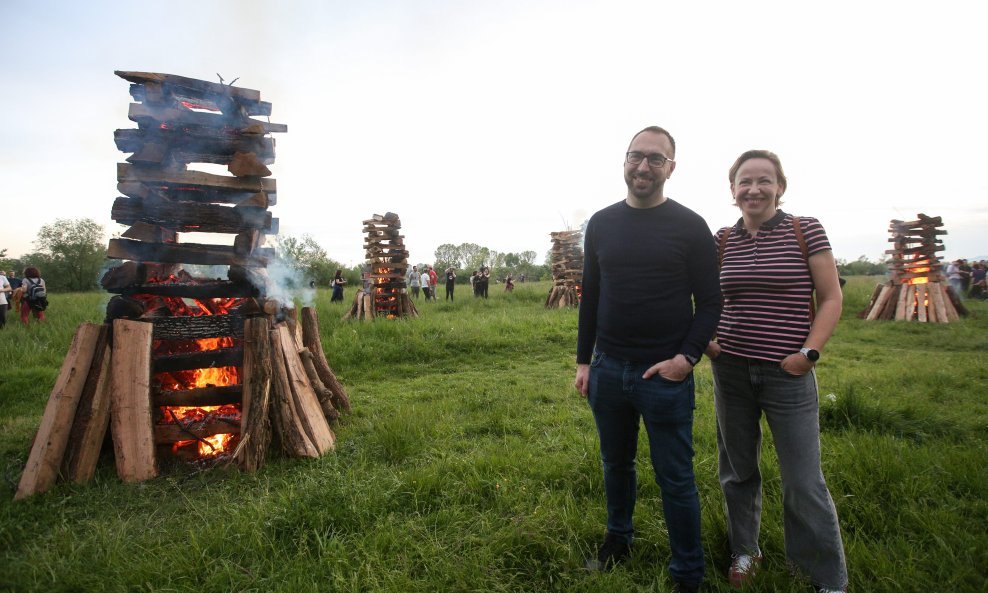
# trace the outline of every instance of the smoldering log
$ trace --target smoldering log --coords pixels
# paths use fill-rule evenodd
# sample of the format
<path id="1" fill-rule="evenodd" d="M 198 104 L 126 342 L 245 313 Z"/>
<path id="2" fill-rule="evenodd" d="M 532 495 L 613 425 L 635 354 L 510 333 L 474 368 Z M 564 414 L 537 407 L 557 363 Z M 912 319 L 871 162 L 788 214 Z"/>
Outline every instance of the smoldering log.
<path id="1" fill-rule="evenodd" d="M 237 233 L 257 229 L 274 234 L 275 222 L 270 212 L 262 208 L 244 207 L 232 207 L 220 205 L 172 201 L 162 197 L 153 196 L 146 198 L 117 197 L 111 209 L 111 218 L 122 224 L 131 224 L 141 222 L 180 232 Z"/>
<path id="2" fill-rule="evenodd" d="M 153 373 L 178 371 L 217 367 L 242 366 L 244 353 L 242 346 L 197 352 L 155 356 L 152 360 Z"/>
<path id="3" fill-rule="evenodd" d="M 238 338 L 243 336 L 244 317 L 236 312 L 225 315 L 211 315 L 175 317 L 164 317 L 153 319 L 155 340 L 186 340 L 228 336 Z"/>
<path id="4" fill-rule="evenodd" d="M 157 424 L 153 427 L 154 445 L 171 444 L 179 441 L 190 440 L 199 440 L 219 434 L 240 434 L 240 427 L 237 423 L 224 421 L 216 421 L 205 423 L 193 423 L 185 424 L 181 423 Z"/>
<path id="5" fill-rule="evenodd" d="M 239 404 L 242 398 L 242 388 L 239 384 L 230 386 L 206 387 L 187 390 L 173 391 L 159 391 L 152 396 L 152 404 L 157 407 L 168 406 L 173 407 L 180 406 L 197 407 Z"/>
<path id="6" fill-rule="evenodd" d="M 107 258 L 133 260 L 148 262 L 177 263 L 212 265 L 233 265 L 265 267 L 270 259 L 274 257 L 274 250 L 269 248 L 259 248 L 249 255 L 238 254 L 232 246 L 187 243 L 183 244 L 151 243 L 118 238 L 110 240 L 107 252 Z"/>

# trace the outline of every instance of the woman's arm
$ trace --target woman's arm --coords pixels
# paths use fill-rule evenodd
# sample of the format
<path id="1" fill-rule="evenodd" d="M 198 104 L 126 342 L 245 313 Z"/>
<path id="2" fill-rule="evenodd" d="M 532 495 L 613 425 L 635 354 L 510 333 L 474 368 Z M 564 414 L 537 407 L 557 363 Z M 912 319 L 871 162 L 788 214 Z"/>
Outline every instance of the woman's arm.
<path id="1" fill-rule="evenodd" d="M 841 314 L 843 294 L 840 288 L 836 264 L 831 250 L 825 250 L 810 256 L 808 263 L 816 294 L 817 310 L 804 346 L 821 352 L 837 326 Z M 806 374 L 815 364 L 798 352 L 787 356 L 780 365 L 787 372 L 796 376 Z"/>

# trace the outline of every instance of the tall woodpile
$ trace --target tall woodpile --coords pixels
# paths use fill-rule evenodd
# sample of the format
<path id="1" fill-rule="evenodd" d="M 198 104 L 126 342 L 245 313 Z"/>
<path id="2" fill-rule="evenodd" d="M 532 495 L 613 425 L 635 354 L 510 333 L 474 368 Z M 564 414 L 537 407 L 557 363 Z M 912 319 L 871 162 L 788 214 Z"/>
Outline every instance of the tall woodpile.
<path id="1" fill-rule="evenodd" d="M 937 252 L 945 250 L 940 238 L 948 232 L 942 229 L 942 218 L 918 214 L 917 220 L 909 221 L 892 220 L 889 225 L 891 249 L 884 252 L 891 257 L 889 262 L 890 278 L 888 282 L 877 285 L 867 307 L 858 315 L 868 320 L 894 320 L 945 323 L 955 321 L 967 313 L 958 296 L 944 279 L 942 272 L 942 264 Z"/>
<path id="2" fill-rule="evenodd" d="M 403 242 L 404 236 L 400 234 L 401 224 L 399 216 L 391 211 L 383 215 L 374 214 L 370 219 L 363 221 L 363 230 L 366 234 L 364 243 L 366 262 L 369 271 L 370 291 L 358 290 L 351 308 L 344 318 L 369 319 L 380 317 L 391 319 L 401 317 L 417 317 L 419 313 L 407 293 L 405 277 L 409 266 L 407 262 L 408 254 Z"/>
<path id="3" fill-rule="evenodd" d="M 110 216 L 130 228 L 108 245 L 108 257 L 125 261 L 106 272 L 101 284 L 111 293 L 104 324 L 83 324 L 77 331 L 53 389 L 15 497 L 20 498 L 48 489 L 59 477 L 81 483 L 92 478 L 109 426 L 118 475 L 127 482 L 154 478 L 164 457 L 233 462 L 249 472 L 261 466 L 274 436 L 287 455 L 315 457 L 333 449 L 335 438 L 329 423 L 351 407 L 348 396 L 324 357 L 315 310 L 303 308 L 301 322 L 287 304 L 268 298 L 266 266 L 273 250 L 263 247 L 266 234 L 277 232 L 277 222 L 266 209 L 275 203 L 276 186 L 266 165 L 274 161 L 274 141 L 265 134 L 286 131 L 286 126 L 253 119 L 253 115 L 269 116 L 272 105 L 261 101 L 258 91 L 166 74 L 134 72 L 116 72 L 132 83 L 129 115 L 139 128 L 115 131 L 118 148 L 133 154 L 117 167 L 119 197 L 114 202 Z M 180 243 L 181 232 L 233 235 L 230 245 Z M 190 163 L 225 164 L 232 177 L 188 170 Z M 195 276 L 200 265 L 227 266 L 227 279 Z"/>
<path id="4" fill-rule="evenodd" d="M 582 234 L 578 229 L 551 233 L 552 245 L 550 256 L 552 268 L 553 285 L 545 303 L 546 308 L 556 308 L 577 307 L 580 301 L 583 265 Z"/>

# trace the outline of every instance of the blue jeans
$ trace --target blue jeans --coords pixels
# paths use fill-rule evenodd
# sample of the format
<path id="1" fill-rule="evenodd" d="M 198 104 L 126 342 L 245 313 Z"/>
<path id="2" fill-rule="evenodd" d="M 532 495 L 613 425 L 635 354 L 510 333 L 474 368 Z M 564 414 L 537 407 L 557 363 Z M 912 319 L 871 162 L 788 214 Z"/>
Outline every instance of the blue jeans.
<path id="1" fill-rule="evenodd" d="M 591 364 L 587 399 L 594 416 L 600 441 L 608 519 L 607 530 L 631 543 L 634 533 L 632 517 L 636 500 L 637 481 L 636 458 L 640 418 L 644 421 L 656 482 L 661 488 L 663 509 L 668 531 L 671 558 L 669 566 L 670 574 L 679 583 L 698 584 L 703 580 L 704 562 L 700 528 L 700 504 L 694 477 L 692 431 L 695 396 L 692 374 L 681 382 L 670 382 L 656 375 L 646 380 L 641 376 L 652 364 L 625 361 L 595 351 Z"/>
<path id="2" fill-rule="evenodd" d="M 712 361 L 718 433 L 719 476 L 725 499 L 729 543 L 733 553 L 757 554 L 762 502 L 762 482 L 759 466 L 761 435 L 760 416 L 764 413 L 773 436 L 781 473 L 784 535 L 787 559 L 817 586 L 840 589 L 847 585 L 847 570 L 836 510 L 823 476 L 821 463 L 818 395 L 814 371 L 799 377 L 786 373 L 778 363 L 755 360 L 723 353 Z"/>

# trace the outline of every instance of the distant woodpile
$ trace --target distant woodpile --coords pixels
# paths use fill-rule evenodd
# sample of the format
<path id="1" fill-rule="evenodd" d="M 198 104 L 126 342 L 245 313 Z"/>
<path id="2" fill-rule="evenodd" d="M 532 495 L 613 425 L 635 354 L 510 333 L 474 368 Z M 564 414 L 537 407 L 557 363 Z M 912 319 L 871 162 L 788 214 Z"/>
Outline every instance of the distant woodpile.
<path id="1" fill-rule="evenodd" d="M 399 216 L 391 211 L 383 215 L 374 214 L 371 219 L 363 221 L 363 230 L 367 235 L 364 243 L 366 262 L 369 269 L 369 291 L 362 289 L 357 291 L 352 307 L 343 319 L 373 319 L 380 316 L 390 319 L 401 317 L 418 317 L 418 312 L 407 293 L 405 277 L 408 269 L 408 253 L 403 244 L 404 237 L 400 234 L 401 224 Z"/>
<path id="2" fill-rule="evenodd" d="M 550 256 L 552 267 L 553 284 L 545 304 L 545 308 L 555 308 L 578 307 L 581 295 L 583 263 L 582 234 L 578 229 L 556 232 L 552 232 L 551 236 L 553 244 Z"/>
<path id="3" fill-rule="evenodd" d="M 945 323 L 958 320 L 960 315 L 966 315 L 967 311 L 950 285 L 944 281 L 941 261 L 936 252 L 943 251 L 944 247 L 939 237 L 948 233 L 941 229 L 942 218 L 918 214 L 918 219 L 911 221 L 891 220 L 889 230 L 893 247 L 885 252 L 889 256 L 890 281 L 877 285 L 867 307 L 858 316 L 868 320 L 891 320 Z"/>

